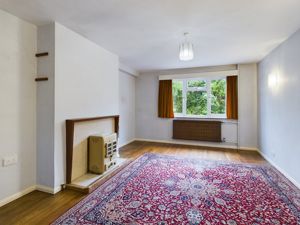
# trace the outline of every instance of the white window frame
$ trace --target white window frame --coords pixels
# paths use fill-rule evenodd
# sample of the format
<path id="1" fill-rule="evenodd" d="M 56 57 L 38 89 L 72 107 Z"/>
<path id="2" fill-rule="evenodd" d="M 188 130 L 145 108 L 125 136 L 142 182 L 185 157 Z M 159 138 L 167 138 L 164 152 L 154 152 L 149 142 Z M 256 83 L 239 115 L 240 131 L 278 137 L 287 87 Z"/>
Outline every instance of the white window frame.
<path id="1" fill-rule="evenodd" d="M 212 114 L 211 111 L 211 101 L 212 97 L 211 92 L 211 82 L 214 80 L 218 80 L 225 79 L 226 81 L 226 76 L 215 76 L 213 77 L 201 77 L 195 78 L 175 79 L 172 80 L 176 81 L 182 81 L 182 113 L 175 113 L 175 117 L 199 118 L 215 118 L 226 119 L 226 100 L 227 96 L 225 93 L 225 113 L 223 114 Z M 207 115 L 192 115 L 186 114 L 186 110 L 187 104 L 186 106 L 187 96 L 187 92 L 190 91 L 200 91 L 202 90 L 207 92 Z M 188 87 L 188 81 L 190 80 L 199 80 L 207 82 L 205 87 Z M 226 87 L 225 85 L 225 89 L 226 91 Z"/>

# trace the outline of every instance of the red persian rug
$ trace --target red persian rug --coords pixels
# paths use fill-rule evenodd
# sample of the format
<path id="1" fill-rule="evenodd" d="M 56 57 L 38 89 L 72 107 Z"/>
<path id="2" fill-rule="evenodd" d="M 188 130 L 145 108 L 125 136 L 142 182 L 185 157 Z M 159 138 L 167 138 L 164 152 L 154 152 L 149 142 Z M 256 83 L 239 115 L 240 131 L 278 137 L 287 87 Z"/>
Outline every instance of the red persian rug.
<path id="1" fill-rule="evenodd" d="M 231 225 L 239 224 L 244 225 L 273 224 L 300 225 L 300 191 L 271 166 L 244 164 L 237 164 L 230 162 L 189 159 L 163 155 L 145 154 L 133 162 L 116 175 L 110 179 L 55 221 L 55 225 L 62 224 L 66 225 L 81 224 L 87 225 L 98 224 L 108 225 L 135 224 L 157 224 L 161 225 L 174 224 L 186 224 L 195 225 L 199 224 L 210 225 L 214 224 Z"/>

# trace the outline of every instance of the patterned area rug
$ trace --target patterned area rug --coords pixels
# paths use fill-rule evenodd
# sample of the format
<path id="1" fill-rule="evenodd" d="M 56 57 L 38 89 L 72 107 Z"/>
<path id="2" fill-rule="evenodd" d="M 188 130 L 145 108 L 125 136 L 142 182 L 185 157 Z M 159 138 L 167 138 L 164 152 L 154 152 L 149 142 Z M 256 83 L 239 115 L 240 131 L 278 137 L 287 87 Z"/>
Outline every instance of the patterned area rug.
<path id="1" fill-rule="evenodd" d="M 271 166 L 266 166 L 246 164 L 236 164 L 231 162 L 215 161 L 207 161 L 196 159 L 189 159 L 170 156 L 151 154 L 145 154 L 133 162 L 90 194 L 83 200 L 55 221 L 55 225 L 62 224 L 66 225 L 81 224 L 87 225 L 100 224 L 120 225 L 125 224 L 189 224 L 193 225 L 202 224 L 208 225 L 217 224 L 226 224 L 231 225 L 240 224 L 244 225 L 249 224 L 253 225 L 264 224 L 300 224 L 300 191 Z"/>

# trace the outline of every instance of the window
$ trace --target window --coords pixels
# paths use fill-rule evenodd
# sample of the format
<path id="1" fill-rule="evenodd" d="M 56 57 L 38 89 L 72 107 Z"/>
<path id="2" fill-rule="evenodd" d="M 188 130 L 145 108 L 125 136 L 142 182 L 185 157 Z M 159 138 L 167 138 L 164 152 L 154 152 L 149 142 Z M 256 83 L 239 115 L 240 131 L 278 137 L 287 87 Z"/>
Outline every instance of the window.
<path id="1" fill-rule="evenodd" d="M 217 78 L 179 79 L 173 80 L 172 84 L 173 92 L 173 104 L 175 116 L 192 117 L 215 118 L 226 118 L 226 77 L 222 78 Z"/>

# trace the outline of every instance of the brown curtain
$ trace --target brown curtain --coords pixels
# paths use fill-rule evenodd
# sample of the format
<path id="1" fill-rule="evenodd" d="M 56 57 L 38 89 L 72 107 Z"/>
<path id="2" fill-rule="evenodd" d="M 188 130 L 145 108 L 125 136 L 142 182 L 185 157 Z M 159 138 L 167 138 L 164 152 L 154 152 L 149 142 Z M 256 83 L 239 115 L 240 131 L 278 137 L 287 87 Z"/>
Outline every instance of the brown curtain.
<path id="1" fill-rule="evenodd" d="M 158 107 L 158 117 L 165 118 L 174 118 L 173 105 L 172 86 L 172 80 L 160 80 L 159 83 L 159 88 Z"/>
<path id="2" fill-rule="evenodd" d="M 227 112 L 226 110 L 227 119 L 238 119 L 238 77 L 236 76 L 228 76 L 226 80 L 227 80 L 227 100 L 226 104 Z"/>

